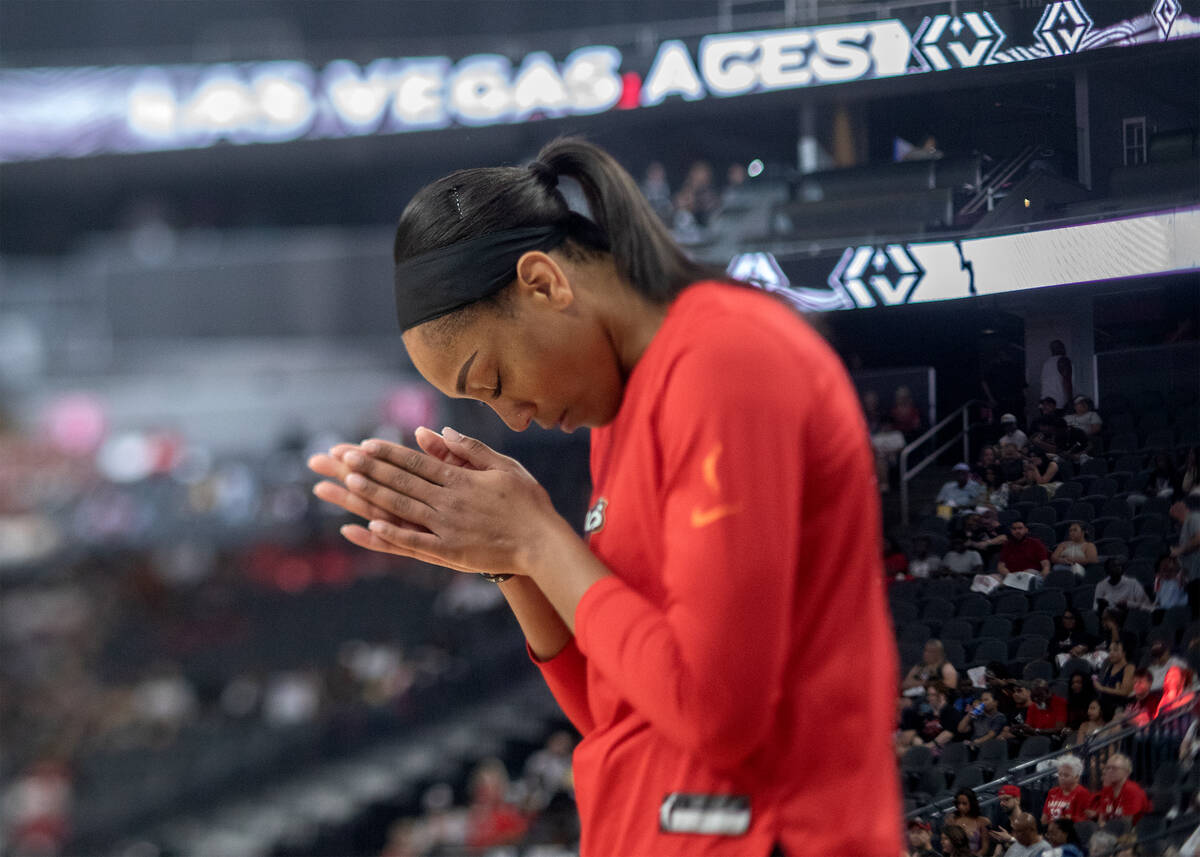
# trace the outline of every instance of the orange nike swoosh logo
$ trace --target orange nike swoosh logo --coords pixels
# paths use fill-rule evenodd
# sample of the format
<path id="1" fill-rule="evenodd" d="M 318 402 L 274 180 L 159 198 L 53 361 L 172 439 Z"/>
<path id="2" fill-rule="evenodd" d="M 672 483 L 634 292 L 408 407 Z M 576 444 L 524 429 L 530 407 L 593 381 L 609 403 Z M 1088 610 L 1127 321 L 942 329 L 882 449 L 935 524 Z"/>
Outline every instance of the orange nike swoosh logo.
<path id="1" fill-rule="evenodd" d="M 691 523 L 694 528 L 701 528 L 730 515 L 738 513 L 739 507 L 726 504 L 722 504 L 717 506 L 706 509 L 694 508 L 691 514 Z"/>

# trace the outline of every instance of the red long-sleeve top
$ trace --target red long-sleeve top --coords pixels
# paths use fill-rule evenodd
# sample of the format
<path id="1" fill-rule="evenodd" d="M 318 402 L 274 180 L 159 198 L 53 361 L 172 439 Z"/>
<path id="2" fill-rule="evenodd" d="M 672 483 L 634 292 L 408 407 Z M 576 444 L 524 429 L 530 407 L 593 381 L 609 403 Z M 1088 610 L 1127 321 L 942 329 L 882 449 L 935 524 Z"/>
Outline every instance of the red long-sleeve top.
<path id="1" fill-rule="evenodd" d="M 856 395 L 838 358 L 818 334 L 776 299 L 747 288 L 704 282 L 682 292 L 629 378 L 616 421 L 592 432 L 593 503 L 587 525 L 590 548 L 614 574 L 588 589 L 575 611 L 576 636 L 562 653 L 541 666 L 549 686 L 584 738 L 574 754 L 574 770 L 584 855 L 767 855 L 777 844 L 789 855 L 893 855 L 900 852 L 900 806 L 891 734 L 897 684 L 897 662 L 879 567 L 881 551 L 879 508 L 872 457 Z"/>

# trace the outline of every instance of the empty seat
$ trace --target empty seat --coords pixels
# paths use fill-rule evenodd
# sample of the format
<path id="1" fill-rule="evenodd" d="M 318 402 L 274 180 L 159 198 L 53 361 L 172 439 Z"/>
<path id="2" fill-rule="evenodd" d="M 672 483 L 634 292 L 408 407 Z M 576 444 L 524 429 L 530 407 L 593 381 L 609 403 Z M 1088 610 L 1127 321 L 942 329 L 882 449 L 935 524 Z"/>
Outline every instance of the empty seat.
<path id="1" fill-rule="evenodd" d="M 1095 516 L 1095 507 L 1092 503 L 1081 500 L 1073 502 L 1067 514 L 1067 518 L 1084 522 L 1091 522 Z"/>
<path id="2" fill-rule="evenodd" d="M 1008 768 L 1008 744 L 1006 740 L 997 738 L 984 742 L 978 746 L 979 753 L 977 759 L 978 764 L 990 771 L 992 776 L 1002 773 Z"/>
<path id="3" fill-rule="evenodd" d="M 1075 480 L 1071 480 L 1063 483 L 1056 492 L 1054 500 L 1055 504 L 1059 499 L 1070 500 L 1080 499 L 1084 492 L 1084 488 L 1083 484 Z"/>
<path id="4" fill-rule="evenodd" d="M 1018 502 L 1027 503 L 1032 503 L 1036 505 L 1044 505 L 1048 500 L 1048 495 L 1045 489 L 1039 485 L 1031 485 L 1022 490 L 1018 497 Z"/>
<path id="5" fill-rule="evenodd" d="M 1126 499 L 1113 497 L 1106 500 L 1100 508 L 1099 512 L 1100 516 L 1106 517 L 1127 518 L 1131 517 L 1131 509 Z"/>
<path id="6" fill-rule="evenodd" d="M 1029 523 L 1028 527 L 1030 534 L 1040 540 L 1047 548 L 1052 550 L 1055 545 L 1056 540 L 1054 531 L 1051 525 L 1040 523 Z"/>
<path id="7" fill-rule="evenodd" d="M 1110 519 L 1098 533 L 1098 537 L 1102 537 L 1108 539 L 1118 539 L 1126 541 L 1134 537 L 1134 527 L 1132 521 L 1124 519 Z"/>
<path id="8" fill-rule="evenodd" d="M 955 613 L 954 604 L 948 600 L 934 597 L 923 600 L 920 617 L 924 622 L 935 621 L 940 622 L 953 617 Z"/>
<path id="9" fill-rule="evenodd" d="M 1045 657 L 1047 653 L 1048 641 L 1046 637 L 1038 635 L 1023 635 L 1018 641 L 1014 655 L 1015 659 L 1023 661 L 1037 660 Z"/>
<path id="10" fill-rule="evenodd" d="M 963 641 L 956 639 L 943 639 L 943 646 L 946 658 L 949 662 L 959 668 L 965 667 L 967 663 Z"/>
<path id="11" fill-rule="evenodd" d="M 961 598 L 958 603 L 957 615 L 961 617 L 968 617 L 973 616 L 978 617 L 991 615 L 992 609 L 991 601 L 985 596 L 979 593 L 969 593 Z"/>
<path id="12" fill-rule="evenodd" d="M 1040 735 L 1027 737 L 1022 743 L 1017 758 L 1022 760 L 1035 759 L 1040 757 L 1049 753 L 1051 749 L 1051 742 L 1048 736 Z"/>
<path id="13" fill-rule="evenodd" d="M 1012 633 L 1013 624 L 1012 620 L 1006 617 L 996 616 L 988 616 L 984 620 L 980 628 L 979 635 L 980 639 L 990 637 L 1001 640 L 1007 639 Z"/>
<path id="14" fill-rule="evenodd" d="M 1173 429 L 1163 427 L 1149 432 L 1143 445 L 1143 449 L 1152 450 L 1169 450 L 1174 446 L 1175 440 Z"/>
<path id="15" fill-rule="evenodd" d="M 1080 475 L 1105 476 L 1110 471 L 1106 460 L 1102 458 L 1091 458 L 1080 467 Z"/>
<path id="16" fill-rule="evenodd" d="M 1131 521 L 1137 535 L 1162 535 L 1166 533 L 1166 522 L 1162 516 L 1155 514 L 1142 514 L 1134 517 Z"/>
<path id="17" fill-rule="evenodd" d="M 891 602 L 890 607 L 894 624 L 900 626 L 917 621 L 918 616 L 918 609 L 915 603 L 901 600 Z"/>
<path id="18" fill-rule="evenodd" d="M 1043 585 L 1046 590 L 1066 590 L 1074 588 L 1077 582 L 1074 573 L 1069 570 L 1058 569 L 1052 571 L 1044 580 Z"/>
<path id="19" fill-rule="evenodd" d="M 944 643 L 949 640 L 964 641 L 972 640 L 974 637 L 974 629 L 972 623 L 966 619 L 954 618 L 944 622 L 939 632 L 940 638 Z"/>
<path id="20" fill-rule="evenodd" d="M 1054 619 L 1043 613 L 1031 613 L 1024 618 L 1021 627 L 1022 636 L 1036 635 L 1049 639 L 1055 635 L 1055 626 Z M 1062 608 L 1055 611 L 1056 615 L 1066 609 L 1065 599 L 1064 599 Z M 1036 602 L 1035 609 L 1041 609 Z"/>
<path id="21" fill-rule="evenodd" d="M 1067 601 L 1065 595 L 1060 591 L 1045 591 L 1034 596 L 1033 601 L 1032 609 L 1036 611 L 1043 611 L 1055 615 L 1061 614 L 1067 608 Z"/>
<path id="22" fill-rule="evenodd" d="M 1026 597 L 1020 593 L 1010 592 L 1002 595 L 996 599 L 995 606 L 995 611 L 996 615 L 1005 616 L 1022 616 L 1029 611 L 1028 603 Z"/>
<path id="23" fill-rule="evenodd" d="M 1030 681 L 1040 679 L 1048 681 L 1052 680 L 1054 676 L 1053 666 L 1048 661 L 1040 660 L 1034 660 L 1025 665 L 1022 674 L 1023 680 Z"/>
<path id="24" fill-rule="evenodd" d="M 968 764 L 955 771 L 954 777 L 952 785 L 955 790 L 966 788 L 974 788 L 983 784 L 985 780 L 984 771 L 980 765 Z"/>
<path id="25" fill-rule="evenodd" d="M 1052 527 L 1057 523 L 1059 516 L 1058 512 L 1053 506 L 1047 505 L 1042 505 L 1034 508 L 1029 515 L 1027 522 L 1029 524 L 1043 524 Z"/>
<path id="26" fill-rule="evenodd" d="M 1129 555 L 1129 550 L 1125 542 L 1120 539 L 1109 539 L 1101 539 L 1096 542 L 1096 547 L 1098 554 L 1102 557 L 1113 557 L 1118 556 L 1127 558 Z"/>
<path id="27" fill-rule="evenodd" d="M 1076 610 L 1083 609 L 1091 609 L 1094 601 L 1095 584 L 1082 584 L 1071 590 L 1071 604 Z"/>
<path id="28" fill-rule="evenodd" d="M 1101 476 L 1096 479 L 1089 485 L 1087 494 L 1094 496 L 1111 497 L 1117 493 L 1119 487 L 1114 479 L 1107 476 Z"/>
<path id="29" fill-rule="evenodd" d="M 928 625 L 921 623 L 910 623 L 904 625 L 899 629 L 898 638 L 899 642 L 904 643 L 914 643 L 922 645 L 932 637 L 932 633 Z"/>
<path id="30" fill-rule="evenodd" d="M 973 654 L 973 662 L 977 664 L 983 664 L 993 661 L 1008 661 L 1008 648 L 1004 640 L 993 638 L 979 638 Z"/>

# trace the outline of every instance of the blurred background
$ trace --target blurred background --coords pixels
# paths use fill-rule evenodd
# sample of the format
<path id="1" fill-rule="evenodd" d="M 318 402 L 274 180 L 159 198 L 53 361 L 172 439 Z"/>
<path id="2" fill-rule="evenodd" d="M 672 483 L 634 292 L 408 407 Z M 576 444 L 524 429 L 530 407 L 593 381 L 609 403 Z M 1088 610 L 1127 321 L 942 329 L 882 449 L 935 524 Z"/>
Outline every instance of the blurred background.
<path id="1" fill-rule="evenodd" d="M 936 428 L 976 445 L 1005 410 L 1032 417 L 1050 341 L 1061 340 L 1076 369 L 1075 389 L 1103 405 L 1153 389 L 1177 404 L 1169 447 L 1195 444 L 1200 270 L 1200 4 L 1195 0 L 965 2 L 768 0 L 4 0 L 0 8 L 0 855 L 572 854 L 577 838 L 568 765 L 575 737 L 525 657 L 521 638 L 492 584 L 355 550 L 338 537 L 341 518 L 313 501 L 305 458 L 338 442 L 378 435 L 406 442 L 417 425 L 454 425 L 523 460 L 569 519 L 581 525 L 589 494 L 586 432 L 510 434 L 483 404 L 440 399 L 411 369 L 395 327 L 389 260 L 392 226 L 420 186 L 458 167 L 526 163 L 554 135 L 579 132 L 616 154 L 688 251 L 788 296 L 837 346 L 871 409 L 904 437 L 880 462 L 887 526 L 899 536 L 932 487 L 892 454 Z M 918 451 L 938 483 L 960 451 L 936 431 Z"/>

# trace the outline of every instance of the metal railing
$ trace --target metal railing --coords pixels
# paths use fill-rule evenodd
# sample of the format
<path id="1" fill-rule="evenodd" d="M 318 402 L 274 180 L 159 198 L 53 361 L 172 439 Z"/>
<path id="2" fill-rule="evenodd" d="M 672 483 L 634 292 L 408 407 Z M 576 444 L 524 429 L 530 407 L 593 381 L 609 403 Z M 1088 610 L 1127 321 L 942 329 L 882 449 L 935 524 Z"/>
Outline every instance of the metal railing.
<path id="1" fill-rule="evenodd" d="M 961 439 L 963 450 L 962 461 L 969 461 L 970 408 L 985 404 L 978 400 L 970 400 L 931 427 L 901 450 L 899 457 L 899 473 L 902 523 L 907 527 L 910 522 L 910 489 L 909 484 L 912 479 L 936 461 L 939 456 Z M 961 428 L 959 432 L 943 443 L 910 468 L 909 459 L 913 452 L 937 436 L 943 429 L 956 421 L 961 421 Z"/>
<path id="2" fill-rule="evenodd" d="M 963 217 L 976 213 L 986 205 L 987 212 L 993 210 L 996 199 L 1003 196 L 998 191 L 1013 180 L 1026 167 L 1044 147 L 1042 144 L 1030 144 L 1014 157 L 1000 163 L 983 177 L 974 195 L 958 210 L 959 217 Z"/>

